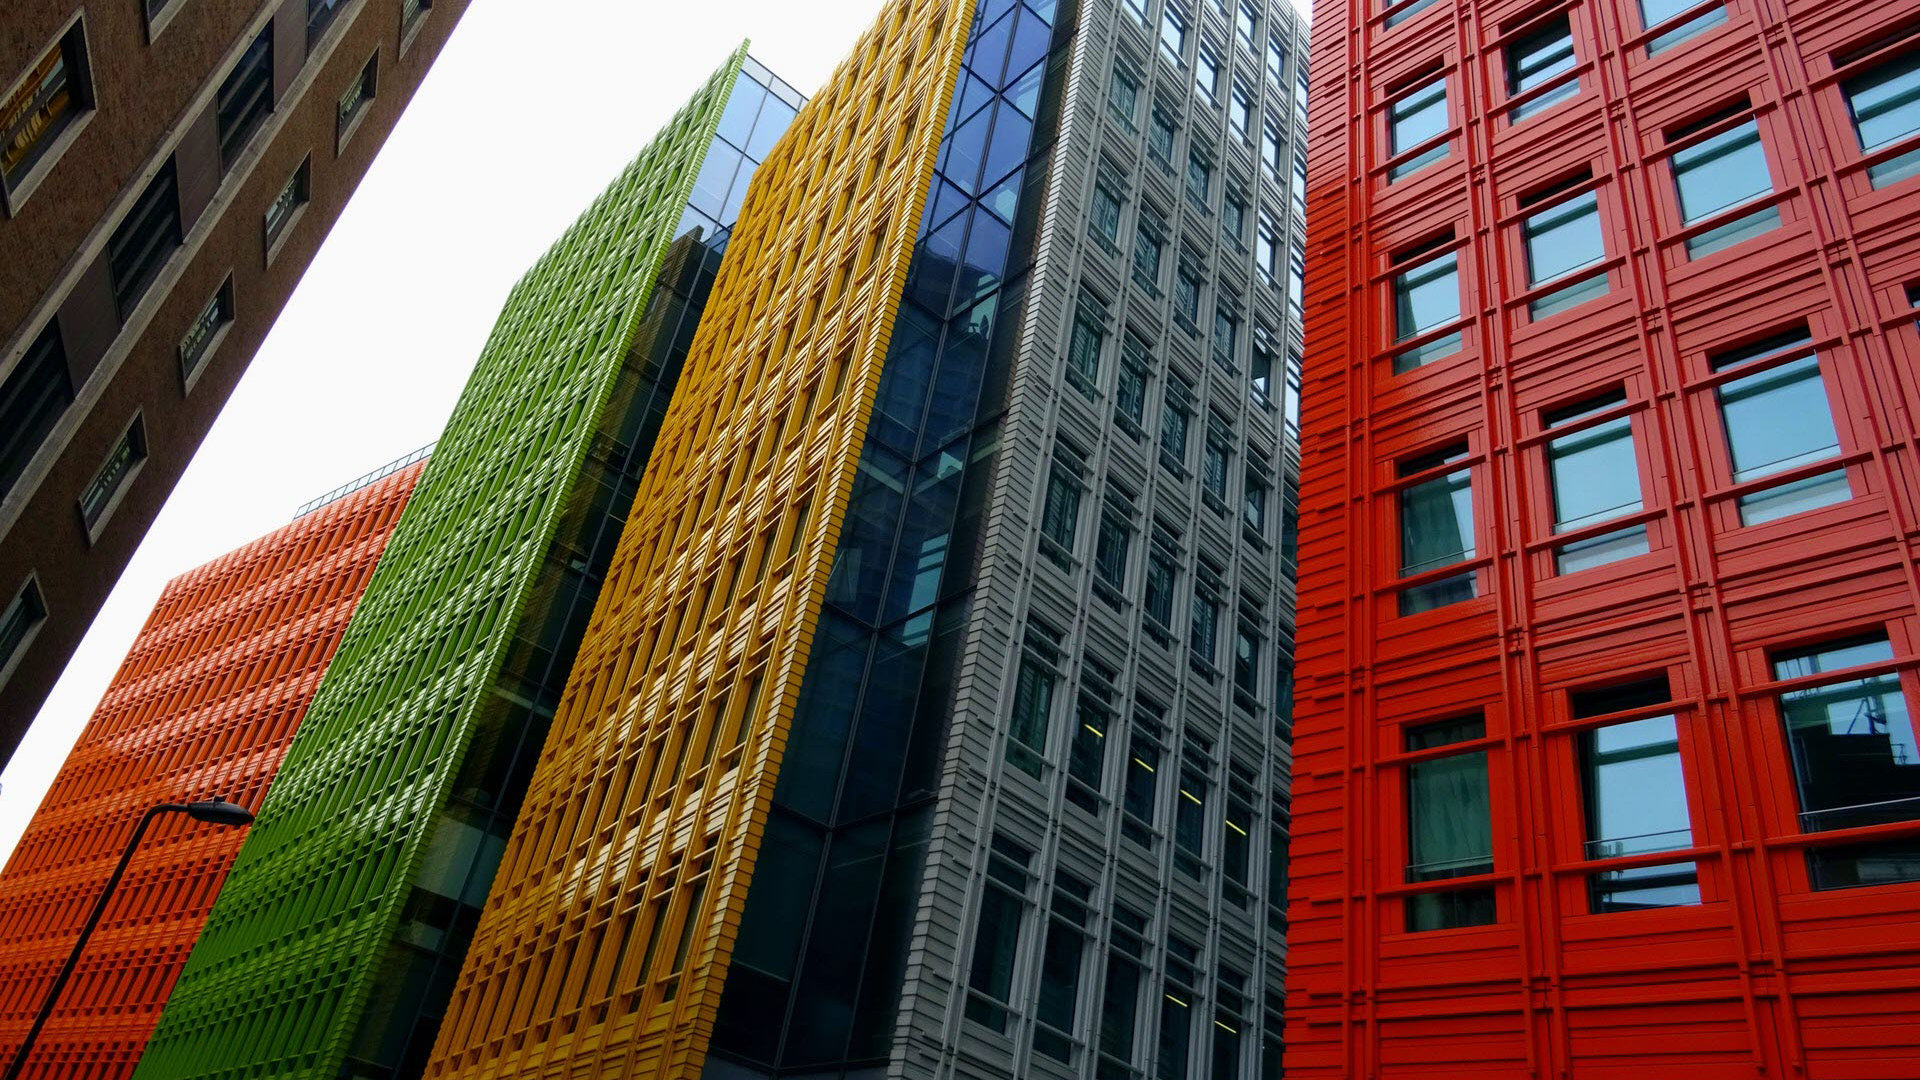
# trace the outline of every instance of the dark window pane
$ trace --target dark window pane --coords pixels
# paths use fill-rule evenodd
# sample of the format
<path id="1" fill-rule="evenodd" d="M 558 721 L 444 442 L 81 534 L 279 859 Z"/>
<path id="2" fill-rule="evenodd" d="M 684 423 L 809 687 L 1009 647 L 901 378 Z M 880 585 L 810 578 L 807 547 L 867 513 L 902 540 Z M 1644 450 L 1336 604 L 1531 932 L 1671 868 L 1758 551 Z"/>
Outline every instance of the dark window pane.
<path id="1" fill-rule="evenodd" d="M 966 1007 L 967 1017 L 999 1032 L 1005 1032 L 1007 1025 L 1007 1013 L 1004 1005 L 1009 995 L 1022 913 L 1022 901 L 1002 890 L 990 887 L 984 892 L 969 974 L 970 995 Z"/>
<path id="2" fill-rule="evenodd" d="M 1920 881 L 1920 839 L 1900 839 L 1811 849 L 1808 854 L 1810 873 L 1814 888 L 1823 890 Z"/>
<path id="3" fill-rule="evenodd" d="M 73 385 L 56 323 L 49 323 L 0 387 L 0 496 L 4 496 L 21 477 L 45 438 L 73 400 Z"/>
<path id="4" fill-rule="evenodd" d="M 113 232 L 108 243 L 109 269 L 119 313 L 123 319 L 132 311 L 172 254 L 182 243 L 180 214 L 173 162 L 170 158 Z"/>
<path id="5" fill-rule="evenodd" d="M 1897 672 L 1827 684 L 1781 694 L 1779 700 L 1793 756 L 1805 832 L 1920 819 L 1920 756 Z M 1782 679 L 1810 677 L 1825 671 L 1890 660 L 1895 654 L 1884 635 L 1775 656 L 1774 675 Z"/>
<path id="6" fill-rule="evenodd" d="M 1493 924 L 1497 917 L 1494 891 L 1490 886 L 1446 892 L 1419 894 L 1407 900 L 1407 931 L 1412 932 L 1487 925 Z"/>

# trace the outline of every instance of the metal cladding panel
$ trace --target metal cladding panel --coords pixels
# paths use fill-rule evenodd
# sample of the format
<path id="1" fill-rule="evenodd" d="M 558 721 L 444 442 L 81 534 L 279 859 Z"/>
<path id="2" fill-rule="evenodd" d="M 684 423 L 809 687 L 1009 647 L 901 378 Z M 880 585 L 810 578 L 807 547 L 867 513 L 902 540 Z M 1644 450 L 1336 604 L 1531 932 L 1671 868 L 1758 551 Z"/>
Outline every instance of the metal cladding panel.
<path id="1" fill-rule="evenodd" d="M 432 1077 L 524 1076 L 538 1068 L 584 1075 L 699 1076 L 887 348 L 972 9 L 971 0 L 895 1 L 798 117 L 756 173 L 557 715 L 426 1073 Z"/>
<path id="2" fill-rule="evenodd" d="M 325 680 L 142 1062 L 140 1077 L 337 1077 L 378 1071 L 360 1058 L 390 1051 L 381 1034 L 396 1016 L 431 1007 L 435 987 L 395 978 L 390 964 L 408 948 L 429 950 L 457 964 L 462 927 L 435 921 L 448 906 L 476 908 L 492 872 L 489 841 L 469 819 L 493 828 L 517 806 L 515 745 L 539 739 L 545 711 L 536 691 L 538 658 L 565 650 L 522 612 L 545 611 L 554 590 L 589 588 L 564 577 L 579 539 L 558 533 L 604 496 L 595 485 L 608 455 L 605 408 L 622 377 L 630 345 L 746 54 L 744 44 L 516 285 Z M 502 729 L 498 717 L 510 714 L 522 722 Z"/>
<path id="3" fill-rule="evenodd" d="M 415 463 L 169 583 L 17 848 L 0 882 L 0 1060 L 11 1062 L 138 817 L 155 804 L 221 797 L 250 808 L 260 805 L 423 467 Z M 130 1076 L 246 833 L 167 816 L 157 823 L 128 871 L 25 1068 L 25 1078 L 88 1076 L 122 1080 Z"/>
<path id="4" fill-rule="evenodd" d="M 1920 701 L 1916 566 L 1920 184 L 1900 177 L 1912 133 L 1863 149 L 1865 87 L 1914 55 L 1912 6 L 1805 0 L 1697 4 L 1649 28 L 1635 4 L 1597 1 L 1374 5 L 1355 0 L 1316 12 L 1311 126 L 1299 652 L 1287 1067 L 1292 1077 L 1913 1077 L 1919 1068 L 1920 832 L 1896 747 Z M 1592 800 L 1605 787 L 1582 744 L 1599 727 L 1671 716 L 1670 781 L 1625 788 L 1628 802 L 1686 804 L 1663 839 L 1620 854 Z M 1483 755 L 1488 849 L 1441 871 L 1414 857 L 1415 769 L 1463 752 Z M 1829 734 L 1881 740 L 1842 768 L 1813 756 L 1819 727 L 1787 726 L 1785 696 L 1834 681 L 1782 660 L 1798 650 L 1883 636 L 1844 684 L 1880 679 L 1873 706 Z M 1589 200 L 1582 295 L 1539 267 L 1541 210 Z M 1459 541 L 1432 570 L 1408 553 L 1436 520 L 1413 489 L 1451 473 L 1467 492 L 1446 516 Z M 1558 475 L 1563 424 L 1634 450 L 1581 487 Z M 1785 374 L 1797 365 L 1798 404 L 1755 426 L 1731 412 L 1759 370 Z M 1452 257 L 1459 299 L 1397 313 L 1403 272 Z M 1689 877 L 1647 903 L 1616 903 L 1607 878 L 1655 867 Z M 1599 525 L 1564 519 L 1561 503 L 1603 484 L 1639 492 Z M 1441 752 L 1410 730 L 1465 716 L 1485 726 Z M 1642 528 L 1609 559 L 1581 568 L 1580 542 Z M 1784 463 L 1776 458 L 1824 420 L 1832 440 Z M 1610 712 L 1597 692 L 1640 683 L 1642 701 Z M 1436 113 L 1415 100 L 1438 79 L 1446 90 Z M 1779 493 L 1797 482 L 1805 498 L 1788 514 Z M 1527 68 L 1555 40 L 1572 54 Z"/>

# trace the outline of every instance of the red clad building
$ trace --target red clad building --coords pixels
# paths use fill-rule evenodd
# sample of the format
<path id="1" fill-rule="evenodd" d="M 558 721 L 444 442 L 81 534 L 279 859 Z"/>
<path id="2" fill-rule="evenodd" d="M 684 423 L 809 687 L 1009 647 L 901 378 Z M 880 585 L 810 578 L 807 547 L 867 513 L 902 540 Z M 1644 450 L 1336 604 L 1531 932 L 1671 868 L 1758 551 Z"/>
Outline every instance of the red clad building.
<path id="1" fill-rule="evenodd" d="M 1675 1080 L 1920 1078 L 1920 618 L 1920 336 L 1920 6 L 1860 0 L 1352 0 L 1315 7 L 1287 1069 L 1292 1080 L 1468 1077 Z"/>
<path id="2" fill-rule="evenodd" d="M 220 797 L 257 810 L 425 464 L 416 460 L 311 510 L 281 529 L 170 582 L 0 877 L 0 1062 L 9 1065 L 139 816 L 154 804 Z M 26 1077 L 102 1080 L 130 1076 L 247 831 L 161 815 L 140 848 L 31 1056 Z"/>

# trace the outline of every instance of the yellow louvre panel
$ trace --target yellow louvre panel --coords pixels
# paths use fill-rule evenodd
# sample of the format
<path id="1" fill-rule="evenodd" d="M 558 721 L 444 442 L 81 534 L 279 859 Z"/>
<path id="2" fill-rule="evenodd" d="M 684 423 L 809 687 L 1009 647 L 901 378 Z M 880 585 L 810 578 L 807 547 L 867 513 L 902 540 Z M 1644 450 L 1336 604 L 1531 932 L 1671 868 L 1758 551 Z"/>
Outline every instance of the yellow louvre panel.
<path id="1" fill-rule="evenodd" d="M 893 0 L 757 171 L 434 1049 L 427 1077 L 602 1076 L 694 1079 L 700 1073 L 844 515 L 972 14 L 973 0 Z"/>

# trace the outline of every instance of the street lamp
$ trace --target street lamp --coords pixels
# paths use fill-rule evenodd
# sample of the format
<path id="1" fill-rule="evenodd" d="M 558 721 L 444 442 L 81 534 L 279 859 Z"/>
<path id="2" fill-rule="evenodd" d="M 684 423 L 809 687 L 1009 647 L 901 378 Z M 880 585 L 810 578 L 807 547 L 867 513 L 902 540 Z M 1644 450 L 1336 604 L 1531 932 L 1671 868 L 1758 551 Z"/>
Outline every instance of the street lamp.
<path id="1" fill-rule="evenodd" d="M 242 807 L 221 799 L 213 799 L 186 804 L 170 803 L 153 806 L 141 817 L 118 863 L 97 900 L 64 965 L 57 975 L 36 1018 L 3 1080 L 18 1080 L 41 1031 L 53 1012 L 57 999 L 75 968 L 85 946 L 103 914 L 110 897 L 128 866 L 135 850 L 154 818 L 164 812 L 183 812 L 198 821 L 231 826 L 245 825 L 254 821 L 254 815 Z"/>

